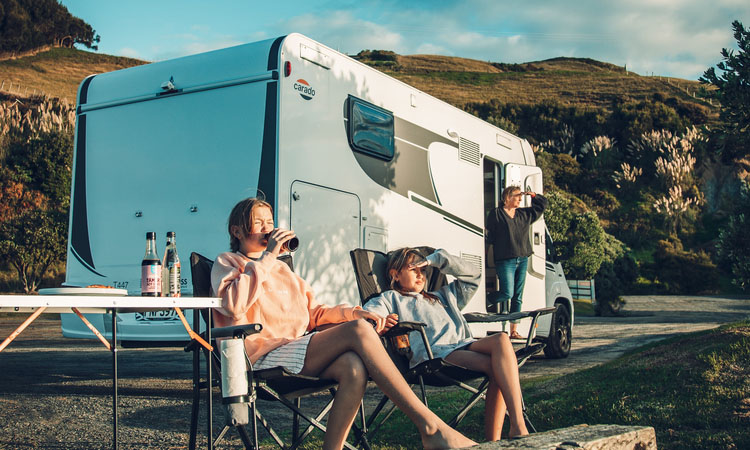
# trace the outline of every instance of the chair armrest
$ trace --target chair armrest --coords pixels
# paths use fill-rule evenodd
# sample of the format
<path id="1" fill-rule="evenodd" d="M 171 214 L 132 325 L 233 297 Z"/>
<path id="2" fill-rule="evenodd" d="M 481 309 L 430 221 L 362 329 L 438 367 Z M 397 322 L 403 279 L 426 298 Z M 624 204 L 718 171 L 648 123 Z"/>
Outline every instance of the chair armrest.
<path id="1" fill-rule="evenodd" d="M 390 337 L 402 335 L 414 331 L 419 331 L 425 328 L 427 324 L 416 322 L 400 321 L 383 335 L 385 337 Z"/>
<path id="2" fill-rule="evenodd" d="M 462 316 L 470 323 L 493 322 L 498 322 L 515 320 L 519 320 L 528 317 L 537 317 L 541 315 L 549 314 L 555 311 L 556 307 L 547 307 L 529 311 L 524 311 L 507 314 L 474 313 L 466 313 Z"/>
<path id="3" fill-rule="evenodd" d="M 212 338 L 239 338 L 243 339 L 252 334 L 256 334 L 262 330 L 262 324 L 252 324 L 233 326 L 214 328 L 211 329 L 211 334 Z"/>

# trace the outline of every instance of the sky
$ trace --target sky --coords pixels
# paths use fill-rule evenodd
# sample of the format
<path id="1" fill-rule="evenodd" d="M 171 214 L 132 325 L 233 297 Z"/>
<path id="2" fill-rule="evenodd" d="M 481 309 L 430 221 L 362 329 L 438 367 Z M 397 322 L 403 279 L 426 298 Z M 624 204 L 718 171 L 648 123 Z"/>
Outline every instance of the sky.
<path id="1" fill-rule="evenodd" d="M 158 61 L 256 41 L 298 32 L 346 54 L 355 54 L 364 49 L 392 50 L 400 54 L 435 54 L 506 63 L 532 62 L 561 56 L 590 58 L 622 66 L 641 75 L 658 75 L 697 80 L 707 68 L 719 62 L 721 48 L 737 48 L 730 24 L 737 19 L 750 28 L 750 0 L 472 0 L 458 1 L 436 0 L 289 0 L 277 1 L 239 0 L 131 0 L 121 1 L 61 0 L 70 12 L 90 24 L 101 37 L 99 53 Z"/>

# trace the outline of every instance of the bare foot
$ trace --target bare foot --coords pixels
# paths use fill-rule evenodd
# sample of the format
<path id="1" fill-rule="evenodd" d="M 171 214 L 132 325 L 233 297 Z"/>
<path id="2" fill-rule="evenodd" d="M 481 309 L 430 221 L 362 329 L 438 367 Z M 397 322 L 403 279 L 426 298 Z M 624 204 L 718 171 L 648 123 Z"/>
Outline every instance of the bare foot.
<path id="1" fill-rule="evenodd" d="M 423 448 L 432 450 L 464 448 L 478 445 L 477 443 L 467 438 L 462 434 L 444 424 L 435 433 L 431 434 L 426 434 L 422 436 L 422 440 Z"/>
<path id="2" fill-rule="evenodd" d="M 509 431 L 509 438 L 514 438 L 529 435 L 529 433 L 527 429 L 524 424 L 522 427 L 517 427 L 511 426 L 510 430 Z"/>

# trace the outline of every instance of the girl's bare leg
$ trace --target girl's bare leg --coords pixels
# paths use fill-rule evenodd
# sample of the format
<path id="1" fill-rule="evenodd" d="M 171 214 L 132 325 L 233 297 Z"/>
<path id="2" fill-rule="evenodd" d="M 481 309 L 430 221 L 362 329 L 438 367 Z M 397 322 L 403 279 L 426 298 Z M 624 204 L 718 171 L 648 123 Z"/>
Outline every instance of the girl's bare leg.
<path id="1" fill-rule="evenodd" d="M 510 428 L 509 435 L 512 437 L 529 434 L 523 416 L 523 406 L 517 362 L 513 348 L 507 333 L 497 333 L 474 342 L 468 349 L 472 352 L 477 352 L 490 356 L 492 375 L 494 383 L 499 387 L 502 397 L 507 407 L 510 419 Z M 461 363 L 457 360 L 465 351 L 455 351 L 449 355 L 447 359 L 468 368 L 472 368 Z M 466 364 L 471 364 L 468 360 Z"/>
<path id="2" fill-rule="evenodd" d="M 490 379 L 486 396 L 485 405 L 485 420 L 484 424 L 485 438 L 488 441 L 496 441 L 501 439 L 501 433 L 506 411 L 506 406 L 500 389 L 494 380 L 494 375 L 490 356 L 474 351 L 458 350 L 453 352 L 446 357 L 447 361 L 476 371 L 485 373 Z"/>
<path id="3" fill-rule="evenodd" d="M 310 375 L 320 375 L 340 356 L 347 352 L 357 353 L 369 375 L 382 391 L 402 410 L 417 427 L 421 436 L 423 447 L 431 449 L 461 448 L 476 445 L 475 443 L 447 425 L 421 402 L 410 388 L 387 354 L 378 336 L 372 326 L 364 320 L 354 320 L 315 334 L 311 339 L 302 373 Z M 344 433 L 348 433 L 348 426 Z M 355 400 L 360 401 L 361 396 Z"/>
<path id="4" fill-rule="evenodd" d="M 499 387 L 491 380 L 488 389 L 485 403 L 485 422 L 484 426 L 485 438 L 488 441 L 496 441 L 501 439 L 502 428 L 506 412 L 506 405 Z"/>
<path id="5" fill-rule="evenodd" d="M 323 449 L 338 449 L 342 448 L 355 417 L 365 391 L 368 377 L 366 368 L 357 354 L 352 352 L 345 352 L 337 358 L 324 370 L 320 373 L 320 377 L 334 380 L 339 383 L 332 407 L 328 415 L 327 426 L 327 431 L 324 437 Z"/>

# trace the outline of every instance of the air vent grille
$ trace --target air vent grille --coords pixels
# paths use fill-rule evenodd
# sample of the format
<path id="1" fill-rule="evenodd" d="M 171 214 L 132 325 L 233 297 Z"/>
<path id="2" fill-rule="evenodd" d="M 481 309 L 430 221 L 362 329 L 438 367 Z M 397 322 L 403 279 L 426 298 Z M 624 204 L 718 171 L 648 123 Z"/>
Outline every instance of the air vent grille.
<path id="1" fill-rule="evenodd" d="M 462 137 L 461 137 L 459 141 L 459 159 L 478 166 L 480 165 L 481 159 L 480 147 L 479 144 L 471 141 Z"/>
<path id="2" fill-rule="evenodd" d="M 462 259 L 471 264 L 475 266 L 477 269 L 481 271 L 482 267 L 482 257 L 478 255 L 469 254 L 461 252 L 461 259 Z"/>

